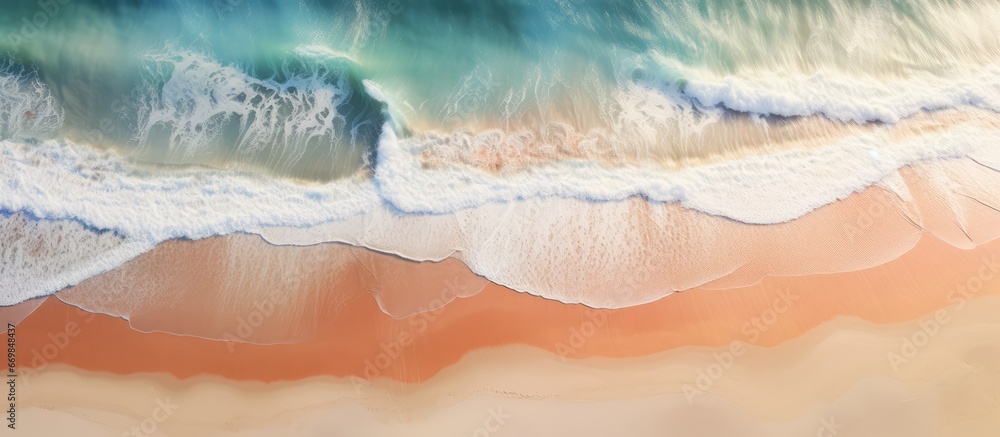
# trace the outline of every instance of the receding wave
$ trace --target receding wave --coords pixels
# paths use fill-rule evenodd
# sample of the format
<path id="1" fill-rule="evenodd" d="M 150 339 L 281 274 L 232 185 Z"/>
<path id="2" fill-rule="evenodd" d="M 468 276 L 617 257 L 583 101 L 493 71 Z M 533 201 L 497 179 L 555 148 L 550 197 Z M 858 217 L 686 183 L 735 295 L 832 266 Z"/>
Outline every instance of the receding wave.
<path id="1" fill-rule="evenodd" d="M 980 182 L 996 171 L 985 166 L 998 162 L 991 140 L 999 130 L 990 129 L 990 121 L 974 118 L 939 131 L 903 134 L 881 133 L 822 148 L 760 156 L 674 172 L 632 167 L 604 168 L 583 162 L 556 163 L 509 175 L 488 174 L 472 168 L 424 169 L 406 148 L 418 143 L 396 139 L 390 129 L 384 133 L 374 177 L 308 184 L 247 173 L 199 168 L 147 168 L 110 152 L 97 153 L 79 145 L 57 142 L 3 142 L 0 163 L 6 188 L 0 209 L 27 213 L 36 220 L 69 220 L 131 241 L 143 248 L 173 238 L 193 239 L 235 233 L 261 233 L 282 244 L 311 244 L 339 240 L 418 260 L 438 260 L 457 255 L 478 273 L 503 284 L 542 295 L 604 306 L 638 303 L 665 292 L 692 287 L 730 274 L 737 265 L 717 265 L 711 273 L 682 269 L 622 296 L 588 296 L 587 287 L 570 273 L 580 266 L 611 263 L 630 270 L 649 261 L 656 265 L 669 261 L 642 251 L 625 257 L 629 247 L 643 247 L 641 233 L 632 235 L 634 215 L 649 216 L 658 232 L 689 233 L 696 223 L 682 224 L 669 214 L 662 223 L 655 212 L 630 212 L 636 199 L 653 204 L 679 204 L 685 208 L 751 223 L 780 223 L 797 220 L 814 210 L 881 182 L 905 202 L 913 196 L 892 183 L 903 167 L 924 163 L 972 162 L 981 169 Z M 551 258 L 558 253 L 575 253 L 574 259 L 560 275 L 505 269 L 524 251 L 541 251 Z M 537 240 L 545 216 L 553 220 L 550 225 L 561 229 L 559 239 Z M 569 249 L 584 239 L 598 242 L 611 237 L 581 254 Z M 270 228 L 299 229 L 291 239 L 272 232 Z M 973 197 L 991 204 L 992 200 L 974 192 Z M 32 296 L 56 290 L 32 290 Z M 538 210 L 557 208 L 543 217 Z M 667 247 L 679 244 L 668 236 Z M 512 246 L 499 251 L 491 245 Z M 939 189 L 957 190 L 945 183 Z M 960 178 L 957 187 L 969 185 Z"/>
<path id="2" fill-rule="evenodd" d="M 927 0 L 910 4 L 884 1 L 625 2 L 580 6 L 565 2 L 505 1 L 504 15 L 472 0 L 453 10 L 437 0 L 413 0 L 400 10 L 378 2 L 302 3 L 297 10 L 249 0 L 245 7 L 274 13 L 239 15 L 244 4 L 213 11 L 180 2 L 149 10 L 133 5 L 109 15 L 101 2 L 72 3 L 38 39 L 17 34 L 16 25 L 0 20 L 16 37 L 3 42 L 12 59 L 0 77 L 0 208 L 7 214 L 4 276 L 16 285 L 4 298 L 5 304 L 52 292 L 118 266 L 164 241 L 253 233 L 281 246 L 344 242 L 419 261 L 462 260 L 478 274 L 513 288 L 565 301 L 608 307 L 638 304 L 698 285 L 755 281 L 765 274 L 853 268 L 887 260 L 913 243 L 913 229 L 927 228 L 955 245 L 977 244 L 990 238 L 974 208 L 996 208 L 992 185 L 1000 160 L 993 143 L 1000 133 L 1000 38 L 994 30 L 1000 8 L 987 2 Z M 899 217 L 886 248 L 867 247 L 862 261 L 803 262 L 800 267 L 761 261 L 738 247 L 741 243 L 779 238 L 777 227 L 800 229 L 806 221 L 835 229 L 834 218 L 812 218 L 822 208 L 846 214 L 837 204 L 886 195 Z M 120 44 L 127 56 L 99 60 L 80 49 L 110 42 Z M 45 261 L 45 253 L 62 251 L 44 233 L 80 246 Z M 686 261 L 727 250 L 734 254 L 701 266 Z M 628 272 L 650 270 L 669 265 L 662 277 L 626 278 Z M 129 29 L 135 41 L 95 29 Z M 251 37 L 256 29 L 270 33 L 267 45 Z M 199 33 L 212 25 L 233 33 Z M 594 279 L 591 270 L 621 273 Z"/>

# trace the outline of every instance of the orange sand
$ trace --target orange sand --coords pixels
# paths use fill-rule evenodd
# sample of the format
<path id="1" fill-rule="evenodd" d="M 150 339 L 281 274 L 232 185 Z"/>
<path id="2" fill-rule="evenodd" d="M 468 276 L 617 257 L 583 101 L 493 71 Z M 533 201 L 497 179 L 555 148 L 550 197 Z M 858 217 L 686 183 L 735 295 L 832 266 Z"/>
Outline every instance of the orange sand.
<path id="1" fill-rule="evenodd" d="M 618 357 L 646 355 L 685 345 L 720 346 L 736 340 L 770 347 L 798 336 L 822 322 L 841 315 L 856 316 L 879 324 L 911 320 L 962 300 L 956 289 L 966 283 L 982 290 L 968 296 L 1000 293 L 991 273 L 1000 240 L 969 250 L 958 249 L 926 235 L 916 247 L 895 261 L 863 271 L 796 277 L 773 277 L 753 286 L 729 290 L 694 289 L 646 305 L 607 311 L 550 301 L 491 284 L 480 294 L 455 301 L 441 309 L 397 320 L 382 313 L 372 298 L 352 300 L 316 337 L 299 344 L 263 345 L 217 341 L 159 333 L 138 333 L 122 319 L 84 313 L 51 297 L 18 326 L 20 363 L 38 369 L 49 363 L 60 363 L 88 370 L 127 374 L 137 372 L 166 372 L 182 379 L 206 373 L 238 380 L 293 380 L 319 375 L 374 377 L 383 376 L 406 382 L 424 381 L 472 350 L 512 344 L 525 344 L 571 357 L 601 356 Z M 269 320 L 265 323 L 294 324 L 295 320 Z M 169 317 L 192 317 L 171 313 Z"/>

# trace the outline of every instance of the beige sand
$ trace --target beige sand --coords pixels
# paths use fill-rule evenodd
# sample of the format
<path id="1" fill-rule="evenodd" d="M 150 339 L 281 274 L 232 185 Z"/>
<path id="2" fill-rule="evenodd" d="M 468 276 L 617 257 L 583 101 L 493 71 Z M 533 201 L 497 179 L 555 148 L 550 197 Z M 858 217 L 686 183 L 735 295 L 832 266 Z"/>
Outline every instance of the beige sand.
<path id="1" fill-rule="evenodd" d="M 838 318 L 796 339 L 773 348 L 750 347 L 734 355 L 731 365 L 721 366 L 719 356 L 734 347 L 685 348 L 645 357 L 626 359 L 597 358 L 563 361 L 545 351 L 513 346 L 474 352 L 430 381 L 414 385 L 380 379 L 358 386 L 346 380 L 321 377 L 295 382 L 263 384 L 204 377 L 181 381 L 165 375 L 138 374 L 126 377 L 54 367 L 35 377 L 23 389 L 21 427 L 39 435 L 116 435 L 145 421 L 165 435 L 428 435 L 605 435 L 615 429 L 619 435 L 844 436 L 926 435 L 993 436 L 1000 423 L 1000 412 L 994 394 L 1000 386 L 1000 352 L 996 340 L 1000 325 L 994 316 L 1000 309 L 1000 298 L 986 296 L 943 309 L 947 319 L 930 334 L 917 321 L 879 326 L 851 318 Z M 929 334 L 900 366 L 889 359 L 921 332 Z M 171 414 L 157 414 L 157 404 L 170 406 Z M 718 375 L 699 383 L 699 373 Z"/>

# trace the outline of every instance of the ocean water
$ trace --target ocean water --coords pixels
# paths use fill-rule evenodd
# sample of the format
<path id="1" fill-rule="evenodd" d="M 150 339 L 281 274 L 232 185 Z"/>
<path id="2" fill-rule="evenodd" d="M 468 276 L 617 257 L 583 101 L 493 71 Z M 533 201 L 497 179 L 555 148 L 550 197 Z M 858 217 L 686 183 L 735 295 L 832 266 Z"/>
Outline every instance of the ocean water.
<path id="1" fill-rule="evenodd" d="M 256 1 L 252 0 L 174 1 L 44 0 L 9 2 L 0 16 L 0 204 L 4 217 L 1 303 L 8 304 L 55 291 L 112 268 L 169 239 L 193 239 L 236 233 L 265 234 L 276 244 L 351 243 L 421 261 L 457 256 L 484 276 L 520 290 L 602 306 L 633 305 L 664 293 L 632 290 L 626 296 L 571 294 L 574 269 L 658 267 L 629 250 L 642 244 L 621 217 L 636 198 L 660 209 L 665 204 L 747 225 L 787 223 L 872 186 L 881 185 L 907 199 L 898 182 L 901 169 L 933 162 L 969 160 L 993 173 L 1000 165 L 994 141 L 1000 131 L 1000 5 L 990 1 L 788 0 L 643 1 L 521 0 Z M 542 239 L 532 228 L 545 217 L 584 217 L 574 238 L 600 242 L 560 271 L 508 267 L 525 251 L 557 258 L 582 246 L 571 237 Z M 707 276 L 678 270 L 668 282 L 646 284 L 671 290 L 712 280 L 738 267 L 729 265 Z M 298 230 L 297 236 L 277 238 L 275 229 Z M 679 222 L 655 219 L 661 227 Z M 491 211 L 505 218 L 500 226 Z"/>

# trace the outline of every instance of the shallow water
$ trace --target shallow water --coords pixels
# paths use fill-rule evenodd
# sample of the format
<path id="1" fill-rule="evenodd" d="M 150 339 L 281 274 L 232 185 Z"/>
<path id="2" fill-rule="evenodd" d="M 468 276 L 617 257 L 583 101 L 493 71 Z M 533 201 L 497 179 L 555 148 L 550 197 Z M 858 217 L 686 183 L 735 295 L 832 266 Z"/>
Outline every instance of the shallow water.
<path id="1" fill-rule="evenodd" d="M 436 260 L 496 240 L 498 225 L 485 211 L 503 210 L 512 223 L 536 224 L 532 210 L 564 204 L 566 217 L 589 217 L 581 232 L 599 240 L 600 233 L 632 235 L 601 214 L 640 198 L 657 208 L 664 203 L 748 224 L 786 223 L 877 184 L 891 186 L 905 167 L 967 157 L 990 173 L 1000 161 L 992 146 L 1000 103 L 1000 36 L 993 32 L 1000 6 L 978 1 L 780 1 L 648 2 L 395 0 L 380 2 L 268 2 L 247 0 L 128 2 L 54 0 L 13 5 L 0 18 L 0 52 L 5 57 L 0 82 L 0 166 L 6 190 L 0 198 L 0 210 L 38 220 L 78 223 L 83 232 L 110 233 L 127 243 L 99 257 L 85 267 L 62 267 L 69 275 L 41 287 L 11 292 L 12 301 L 47 293 L 118 265 L 165 240 L 331 226 L 344 228 L 298 238 L 306 242 L 345 241 L 420 260 Z M 569 284 L 535 285 L 498 267 L 511 260 L 477 261 L 476 271 L 545 295 Z M 532 230 L 516 230 L 508 246 L 550 254 L 569 249 L 540 239 Z M 370 223 L 376 216 L 393 237 L 376 243 L 344 222 Z M 581 265 L 632 262 L 616 249 L 580 259 Z M 416 245 L 399 236 L 411 232 L 441 236 Z M 713 279 L 682 272 L 674 284 L 696 284 Z M 947 208 L 960 219 L 964 207 L 952 200 Z M 936 187 L 953 198 L 959 184 Z M 11 277 L 36 278 L 36 273 L 19 271 Z"/>

